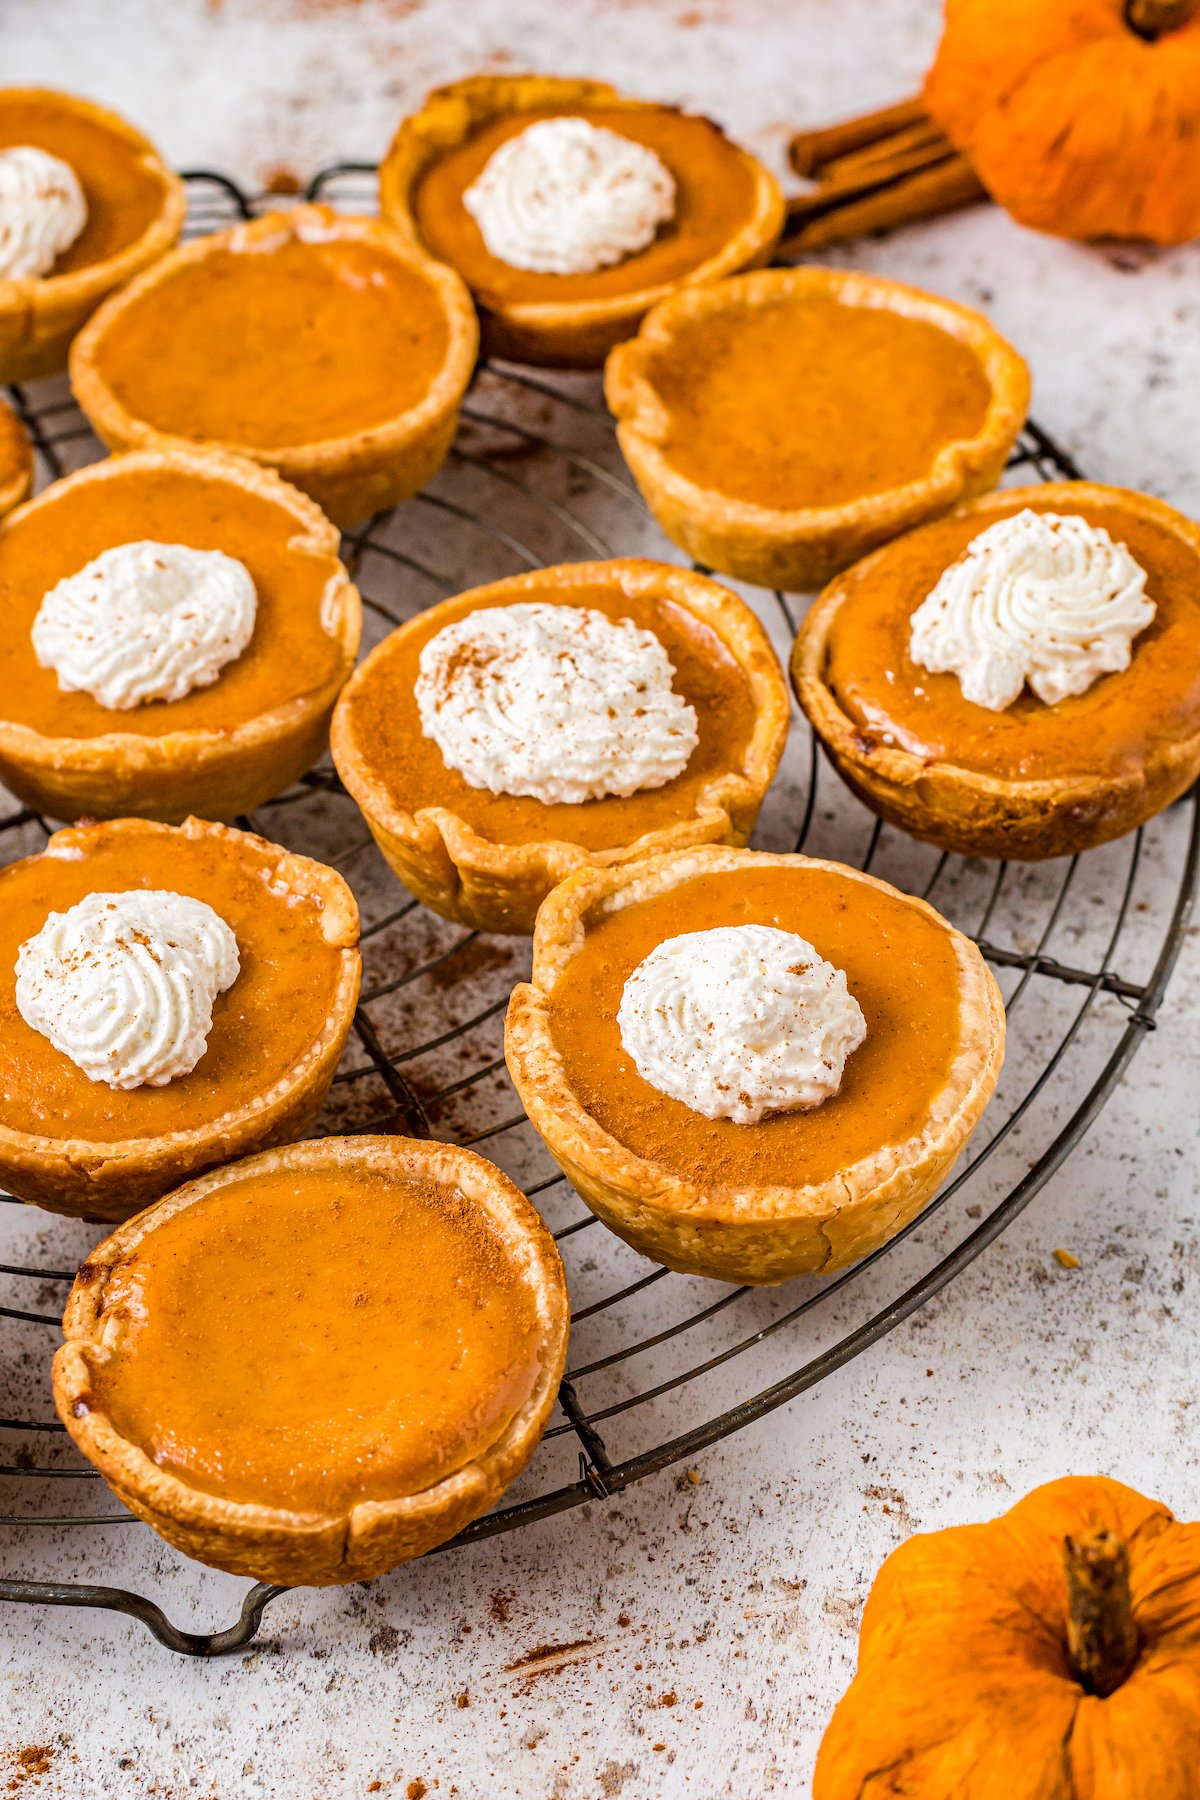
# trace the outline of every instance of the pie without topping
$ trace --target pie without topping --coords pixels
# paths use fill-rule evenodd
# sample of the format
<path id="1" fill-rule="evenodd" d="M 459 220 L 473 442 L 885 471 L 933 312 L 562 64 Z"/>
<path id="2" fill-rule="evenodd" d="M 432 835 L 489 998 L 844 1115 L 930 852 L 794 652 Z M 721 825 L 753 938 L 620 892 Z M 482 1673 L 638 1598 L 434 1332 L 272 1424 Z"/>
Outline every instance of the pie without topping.
<path id="1" fill-rule="evenodd" d="M 433 91 L 420 112 L 403 121 L 381 168 L 381 202 L 385 216 L 415 244 L 459 270 L 481 308 L 486 346 L 491 353 L 558 366 L 597 366 L 611 346 L 631 333 L 646 310 L 681 284 L 709 280 L 767 260 L 782 231 L 784 208 L 778 186 L 765 168 L 705 118 L 622 96 L 606 84 L 535 76 L 471 78 Z M 540 119 L 575 117 L 649 147 L 668 169 L 675 183 L 675 214 L 646 248 L 593 273 L 556 275 L 516 268 L 490 253 L 463 197 L 499 147 Z"/>
<path id="2" fill-rule="evenodd" d="M 745 842 L 779 760 L 787 730 L 786 686 L 763 628 L 741 600 L 717 584 L 683 569 L 633 559 L 548 568 L 479 588 L 428 609 L 385 639 L 359 666 L 338 704 L 331 736 L 335 764 L 389 861 L 408 887 L 436 911 L 483 930 L 530 931 L 537 908 L 554 883 L 584 864 L 611 864 L 661 849 L 700 842 Z M 654 632 L 674 667 L 673 689 L 695 708 L 700 739 L 682 773 L 659 787 L 569 805 L 471 787 L 423 732 L 414 691 L 421 650 L 443 627 L 480 609 L 530 602 L 589 608 Z"/>
<path id="3" fill-rule="evenodd" d="M 70 165 L 82 186 L 87 206 L 87 222 L 77 239 L 60 255 L 50 275 L 0 282 L 0 380 L 11 383 L 53 374 L 65 368 L 70 340 L 104 297 L 166 252 L 180 235 L 186 207 L 183 185 L 142 135 L 117 115 L 79 98 L 45 88 L 0 88 L 0 150 L 25 145 L 44 150 Z"/>
<path id="4" fill-rule="evenodd" d="M 244 1160 L 187 1185 L 115 1232 L 84 1263 L 68 1304 L 54 1374 L 56 1403 L 66 1428 L 125 1503 L 179 1549 L 221 1568 L 279 1582 L 340 1583 L 368 1578 L 445 1540 L 491 1504 L 530 1458 L 553 1404 L 566 1352 L 568 1301 L 556 1246 L 534 1209 L 499 1170 L 466 1150 L 403 1139 L 361 1137 L 305 1143 Z"/>
<path id="5" fill-rule="evenodd" d="M 331 1082 L 350 1025 L 359 982 L 358 913 L 350 891 L 335 871 L 247 833 L 191 818 L 178 828 L 132 820 L 76 826 L 52 835 L 44 851 L 0 870 L 0 1186 L 47 1209 L 94 1218 L 122 1219 L 185 1178 L 234 1156 L 299 1136 L 315 1116 Z M 21 1017 L 14 993 L 18 948 L 42 929 L 50 912 L 63 912 L 91 893 L 117 893 L 135 887 L 191 895 L 211 906 L 236 935 L 240 960 L 238 979 L 215 1001 L 207 1048 L 192 1072 L 161 1086 L 116 1090 L 88 1076 Z"/>
<path id="6" fill-rule="evenodd" d="M 919 837 L 965 854 L 1034 859 L 1083 851 L 1140 825 L 1185 791 L 1200 772 L 1200 527 L 1160 501 L 1129 491 L 1076 482 L 999 491 L 885 547 L 832 582 L 805 618 L 793 652 L 793 676 L 803 708 L 844 778 L 878 813 Z M 1005 710 L 994 711 L 964 699 L 958 677 L 915 666 L 909 653 L 910 616 L 984 528 L 1024 510 L 1078 515 L 1124 545 L 1147 575 L 1146 594 L 1156 607 L 1152 622 L 1134 638 L 1129 668 L 1100 676 L 1083 692 L 1048 705 L 1027 691 Z"/>
<path id="7" fill-rule="evenodd" d="M 1023 361 L 979 313 L 877 276 L 827 269 L 766 270 L 676 295 L 649 313 L 637 338 L 613 351 L 606 368 L 606 393 L 630 469 L 662 528 L 697 560 L 741 579 L 786 589 L 810 589 L 875 545 L 995 484 L 1023 421 L 1028 401 L 1028 375 Z"/>
<path id="8" fill-rule="evenodd" d="M 31 444 L 24 424 L 7 402 L 0 400 L 0 518 L 28 496 L 33 481 L 33 460 Z"/>
<path id="9" fill-rule="evenodd" d="M 342 524 L 408 497 L 427 481 L 446 455 L 456 427 L 458 406 L 474 367 L 478 333 L 469 295 L 454 272 L 409 249 L 385 224 L 313 205 L 270 215 L 183 246 L 106 305 L 71 352 L 72 385 L 81 406 L 109 448 L 121 449 L 173 440 L 217 443 L 278 469 Z"/>
<path id="10" fill-rule="evenodd" d="M 674 1269 L 728 1280 L 764 1284 L 849 1263 L 891 1238 L 930 1199 L 974 1129 L 996 1083 L 1003 1054 L 1004 1018 L 999 992 L 978 950 L 926 904 L 856 870 L 800 857 L 707 847 L 571 877 L 551 895 L 538 917 L 531 982 L 516 987 L 505 1028 L 508 1067 L 529 1116 L 573 1184 L 606 1224 L 641 1252 Z M 772 1113 L 754 1125 L 706 1116 L 642 1079 L 622 1042 L 617 1017 L 626 980 L 658 944 L 677 935 L 746 923 L 798 934 L 840 972 L 866 1019 L 866 1037 L 848 1058 L 838 1092 L 811 1109 Z"/>
<path id="11" fill-rule="evenodd" d="M 338 557 L 339 535 L 310 500 L 255 464 L 205 448 L 133 452 L 85 468 L 48 488 L 0 527 L 0 778 L 27 803 L 57 818 L 139 815 L 177 821 L 192 811 L 225 818 L 249 811 L 309 769 L 324 750 L 333 702 L 354 664 L 362 625 L 360 600 Z M 44 594 L 111 547 L 143 540 L 224 552 L 244 564 L 255 584 L 257 603 L 253 636 L 243 652 L 225 665 L 216 681 L 172 701 L 153 700 L 129 709 L 111 710 L 82 691 L 63 691 L 54 669 L 40 666 L 30 636 Z"/>

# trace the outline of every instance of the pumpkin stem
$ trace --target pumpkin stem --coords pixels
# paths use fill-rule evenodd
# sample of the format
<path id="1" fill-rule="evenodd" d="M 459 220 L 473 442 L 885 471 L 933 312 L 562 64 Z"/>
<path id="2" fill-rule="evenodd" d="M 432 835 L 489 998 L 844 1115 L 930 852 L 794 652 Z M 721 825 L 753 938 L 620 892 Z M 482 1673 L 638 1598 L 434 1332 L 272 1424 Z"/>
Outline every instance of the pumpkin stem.
<path id="1" fill-rule="evenodd" d="M 1183 26 L 1192 10 L 1196 0 L 1126 0 L 1125 19 L 1131 30 L 1147 41 L 1153 41 L 1162 35 Z"/>
<path id="2" fill-rule="evenodd" d="M 1068 1659 L 1072 1675 L 1088 1693 L 1103 1698 L 1111 1694 L 1125 1681 L 1135 1665 L 1142 1644 L 1132 1610 L 1129 1556 L 1126 1544 L 1108 1530 L 1098 1530 L 1078 1539 L 1067 1536 L 1064 1547 L 1068 1598 Z"/>

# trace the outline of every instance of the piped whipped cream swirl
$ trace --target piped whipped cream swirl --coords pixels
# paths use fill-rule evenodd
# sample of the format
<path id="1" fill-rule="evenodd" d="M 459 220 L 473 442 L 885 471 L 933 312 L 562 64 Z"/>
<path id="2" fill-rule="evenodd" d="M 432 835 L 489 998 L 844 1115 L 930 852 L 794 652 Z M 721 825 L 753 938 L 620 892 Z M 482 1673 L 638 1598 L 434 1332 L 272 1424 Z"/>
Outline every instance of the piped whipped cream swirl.
<path id="1" fill-rule="evenodd" d="M 662 941 L 626 979 L 618 1012 L 619 1035 L 642 1080 L 706 1117 L 753 1125 L 771 1113 L 814 1108 L 839 1091 L 847 1058 L 866 1038 L 866 1023 L 860 1007 L 848 990 L 845 974 L 827 961 L 802 936 L 767 926 L 745 923 L 680 935 Z"/>
<path id="2" fill-rule="evenodd" d="M 491 254 L 511 266 L 535 272 L 565 275 L 590 273 L 618 263 L 646 247 L 675 211 L 675 182 L 669 170 L 652 149 L 580 117 L 556 117 L 535 122 L 497 148 L 463 198 Z"/>
<path id="3" fill-rule="evenodd" d="M 1156 605 L 1145 594 L 1146 573 L 1124 544 L 1078 515 L 1042 513 L 1026 508 L 979 533 L 911 616 L 910 653 L 914 662 L 932 672 L 956 674 L 966 700 L 996 712 L 1014 703 L 1026 685 L 1047 705 L 1084 692 L 1100 675 L 1129 667 L 1133 640 L 1153 619 Z"/>
<path id="4" fill-rule="evenodd" d="M 19 145 L 0 151 L 0 280 L 48 275 L 58 257 L 79 238 L 87 222 L 87 206 L 79 179 L 70 165 L 38 147 Z"/>
<path id="5" fill-rule="evenodd" d="M 42 928 L 20 946 L 16 964 L 16 1003 L 24 1021 L 75 1063 L 89 1079 L 122 1090 L 163 1085 L 191 1071 L 205 1053 L 215 998 L 234 983 L 241 967 L 236 937 L 226 921 L 205 902 L 167 890 L 139 890 L 91 894 L 64 912 L 50 914 Z"/>
<path id="6" fill-rule="evenodd" d="M 87 692 L 101 707 L 125 711 L 152 700 L 174 701 L 216 680 L 223 668 L 247 647 L 254 630 L 258 602 L 253 579 L 242 563 L 220 551 L 142 541 L 111 547 L 44 596 L 30 633 L 39 664 L 56 672 L 61 690 Z"/>
<path id="7" fill-rule="evenodd" d="M 415 692 L 423 733 L 437 744 L 447 765 L 459 771 L 471 787 L 553 803 L 577 803 L 661 786 L 682 772 L 698 742 L 696 711 L 672 689 L 673 668 L 658 637 L 628 620 L 614 620 L 597 610 L 532 602 L 478 610 L 443 628 L 422 648 Z"/>

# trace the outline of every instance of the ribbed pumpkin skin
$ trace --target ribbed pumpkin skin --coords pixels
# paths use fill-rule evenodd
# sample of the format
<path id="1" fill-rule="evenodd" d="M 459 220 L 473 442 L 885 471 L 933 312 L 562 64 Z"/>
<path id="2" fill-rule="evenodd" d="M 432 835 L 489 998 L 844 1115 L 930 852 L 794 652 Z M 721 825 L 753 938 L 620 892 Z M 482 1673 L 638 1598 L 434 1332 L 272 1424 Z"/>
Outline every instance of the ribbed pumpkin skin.
<path id="1" fill-rule="evenodd" d="M 1149 43 L 1127 27 L 1123 0 L 946 0 L 944 34 L 924 87 L 925 106 L 958 148 L 968 156 L 991 195 L 1024 225 L 1072 239 L 1131 238 L 1169 246 L 1200 236 L 1200 6 L 1180 26 Z"/>
<path id="2" fill-rule="evenodd" d="M 868 1600 L 861 1628 L 857 1675 L 837 1708 L 820 1749 L 812 1800 L 1196 1800 L 1200 1793 L 1200 1525 L 1176 1523 L 1168 1509 L 1107 1478 L 1069 1477 L 1037 1489 L 999 1520 L 913 1537 L 883 1564 Z M 1067 1610 L 1063 1541 L 1102 1528 L 1115 1532 L 1128 1543 L 1133 1610 L 1144 1641 L 1140 1659 L 1126 1682 L 1105 1700 L 1086 1694 L 1069 1673 L 1066 1650 Z"/>

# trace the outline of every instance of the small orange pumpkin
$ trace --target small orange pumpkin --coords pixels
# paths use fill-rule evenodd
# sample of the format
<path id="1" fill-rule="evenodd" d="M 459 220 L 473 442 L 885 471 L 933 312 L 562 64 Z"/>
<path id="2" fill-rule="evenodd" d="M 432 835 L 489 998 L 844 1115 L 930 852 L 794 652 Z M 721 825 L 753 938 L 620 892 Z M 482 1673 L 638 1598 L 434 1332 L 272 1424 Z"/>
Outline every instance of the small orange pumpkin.
<path id="1" fill-rule="evenodd" d="M 1200 235 L 1200 7 L 1195 0 L 946 0 L 944 35 L 923 89 L 926 108 L 958 149 L 967 155 L 988 191 L 1020 222 L 1068 238 L 1127 237 L 1174 245 Z"/>
<path id="2" fill-rule="evenodd" d="M 812 1800 L 1196 1800 L 1200 1793 L 1200 1524 L 1178 1524 L 1166 1508 L 1107 1478 L 1070 1477 L 1040 1487 L 994 1523 L 952 1528 L 910 1539 L 885 1562 L 868 1599 L 861 1628 L 858 1673 L 834 1715 L 818 1756 Z"/>

